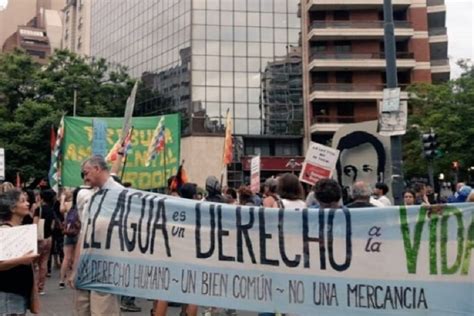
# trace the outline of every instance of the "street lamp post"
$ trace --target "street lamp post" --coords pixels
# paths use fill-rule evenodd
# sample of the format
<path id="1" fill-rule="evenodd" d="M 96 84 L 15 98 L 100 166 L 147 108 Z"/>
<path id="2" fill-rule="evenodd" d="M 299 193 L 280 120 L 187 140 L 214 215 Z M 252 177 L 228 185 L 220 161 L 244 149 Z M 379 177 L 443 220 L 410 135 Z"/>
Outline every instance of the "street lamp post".
<path id="1" fill-rule="evenodd" d="M 398 87 L 397 76 L 396 55 L 395 34 L 393 18 L 393 9 L 391 0 L 384 0 L 383 6 L 384 20 L 384 35 L 386 67 L 386 76 L 387 88 L 392 89 Z M 401 136 L 391 136 L 391 149 L 392 171 L 392 191 L 395 203 L 399 206 L 402 202 L 403 185 L 402 154 Z"/>

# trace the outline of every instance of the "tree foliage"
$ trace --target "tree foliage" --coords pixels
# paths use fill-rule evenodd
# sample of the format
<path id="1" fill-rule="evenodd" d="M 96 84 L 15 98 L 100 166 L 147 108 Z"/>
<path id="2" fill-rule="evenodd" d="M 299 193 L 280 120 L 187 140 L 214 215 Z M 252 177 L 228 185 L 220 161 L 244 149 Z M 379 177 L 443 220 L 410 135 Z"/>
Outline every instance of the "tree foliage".
<path id="1" fill-rule="evenodd" d="M 22 179 L 39 178 L 46 176 L 49 168 L 50 156 L 50 131 L 52 126 L 56 129 L 63 114 L 73 115 L 74 90 L 77 94 L 77 116 L 123 116 L 126 100 L 133 86 L 133 82 L 123 66 L 110 64 L 105 59 L 85 58 L 65 50 L 57 50 L 45 67 L 34 62 L 29 55 L 19 50 L 12 53 L 0 55 L 0 147 L 5 147 L 6 163 L 6 175 L 8 180 L 13 180 L 16 172 L 20 172 Z"/>
<path id="2" fill-rule="evenodd" d="M 411 96 L 410 104 L 411 114 L 409 118 L 409 129 L 404 138 L 404 159 L 405 173 L 407 177 L 420 176 L 425 176 L 427 172 L 427 161 L 422 156 L 422 149 L 421 134 L 428 132 L 432 128 L 437 135 L 437 139 L 439 152 L 438 157 L 433 160 L 435 174 L 440 173 L 449 174 L 453 160 L 461 163 L 460 173 L 462 177 L 470 166 L 474 166 L 474 84 L 474 67 L 465 61 L 459 61 L 464 73 L 457 79 L 441 84 L 419 84 L 411 87 Z"/>

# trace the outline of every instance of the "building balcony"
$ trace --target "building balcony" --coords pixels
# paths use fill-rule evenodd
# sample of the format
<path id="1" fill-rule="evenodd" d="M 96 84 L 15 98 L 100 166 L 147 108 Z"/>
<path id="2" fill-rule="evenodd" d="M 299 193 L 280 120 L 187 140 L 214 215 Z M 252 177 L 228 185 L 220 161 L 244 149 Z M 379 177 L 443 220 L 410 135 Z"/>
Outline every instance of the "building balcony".
<path id="1" fill-rule="evenodd" d="M 320 132 L 336 132 L 341 126 L 345 124 L 356 123 L 367 121 L 377 120 L 377 115 L 363 115 L 343 116 L 321 115 L 315 115 L 311 121 L 311 125 L 310 129 L 311 133 Z"/>
<path id="2" fill-rule="evenodd" d="M 311 88 L 310 101 L 319 100 L 379 100 L 383 99 L 383 90 L 386 86 L 383 84 L 369 84 L 337 83 L 314 83 Z M 408 92 L 402 92 L 400 97 L 403 99 L 408 99 Z M 406 86 L 399 86 L 404 90 Z"/>
<path id="3" fill-rule="evenodd" d="M 348 39 L 369 40 L 371 39 L 382 40 L 384 36 L 384 21 L 313 21 L 309 27 L 309 40 L 314 41 L 341 40 Z M 395 21 L 395 38 L 400 40 L 410 38 L 415 34 L 410 21 Z"/>
<path id="4" fill-rule="evenodd" d="M 322 10 L 338 10 L 361 9 L 366 9 L 381 8 L 383 5 L 383 0 L 308 0 L 309 10 L 313 11 Z M 412 4 L 412 0 L 392 0 L 392 3 L 395 8 L 406 8 Z"/>
<path id="5" fill-rule="evenodd" d="M 429 31 L 429 42 L 430 44 L 437 43 L 446 43 L 446 46 L 448 41 L 447 30 L 445 27 L 440 27 L 438 28 L 430 28 Z"/>
<path id="6" fill-rule="evenodd" d="M 312 55 L 309 67 L 310 71 L 335 71 L 358 70 L 383 70 L 386 68 L 385 53 L 333 53 L 317 52 Z M 397 69 L 413 69 L 416 64 L 413 53 L 401 52 L 397 54 Z"/>
<path id="7" fill-rule="evenodd" d="M 450 67 L 449 60 L 447 59 L 441 59 L 437 60 L 431 60 L 431 67 L 432 79 L 433 83 L 437 83 L 444 82 L 448 81 L 450 78 Z"/>

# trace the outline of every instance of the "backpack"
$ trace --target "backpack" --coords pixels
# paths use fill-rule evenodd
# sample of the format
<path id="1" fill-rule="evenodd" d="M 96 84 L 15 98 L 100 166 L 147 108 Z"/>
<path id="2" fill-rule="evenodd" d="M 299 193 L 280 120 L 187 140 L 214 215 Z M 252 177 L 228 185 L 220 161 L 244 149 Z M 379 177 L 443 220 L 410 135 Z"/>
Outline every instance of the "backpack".
<path id="1" fill-rule="evenodd" d="M 63 233 L 68 236 L 70 237 L 74 237 L 78 235 L 80 231 L 81 227 L 81 222 L 79 216 L 78 211 L 76 206 L 73 206 L 67 213 L 66 217 L 64 221 L 64 226 Z"/>

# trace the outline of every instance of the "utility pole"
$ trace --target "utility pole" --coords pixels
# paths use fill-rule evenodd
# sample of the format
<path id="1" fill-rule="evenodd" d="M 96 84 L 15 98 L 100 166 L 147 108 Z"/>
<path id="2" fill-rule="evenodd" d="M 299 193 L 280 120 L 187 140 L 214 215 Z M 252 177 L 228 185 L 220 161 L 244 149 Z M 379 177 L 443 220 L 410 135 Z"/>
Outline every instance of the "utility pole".
<path id="1" fill-rule="evenodd" d="M 73 98 L 73 115 L 75 118 L 76 114 L 77 98 L 77 89 L 78 88 L 74 87 Z"/>
<path id="2" fill-rule="evenodd" d="M 392 89 L 397 88 L 398 84 L 397 79 L 396 52 L 395 31 L 393 16 L 392 0 L 384 0 L 383 6 L 384 18 L 384 35 L 386 67 L 386 80 L 388 89 Z M 401 136 L 397 135 L 398 136 L 391 136 L 391 150 L 392 172 L 392 192 L 395 204 L 399 206 L 402 202 L 403 185 L 402 154 Z"/>

